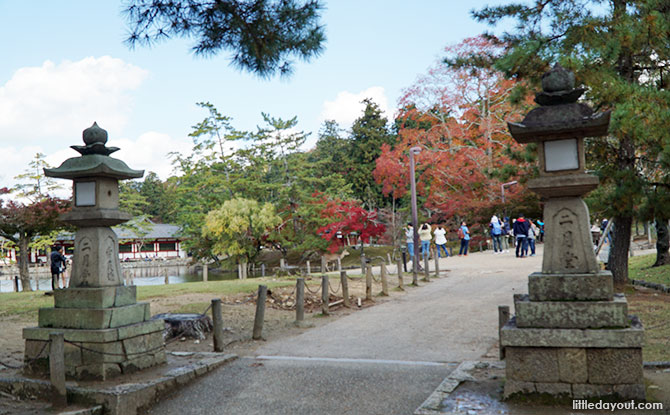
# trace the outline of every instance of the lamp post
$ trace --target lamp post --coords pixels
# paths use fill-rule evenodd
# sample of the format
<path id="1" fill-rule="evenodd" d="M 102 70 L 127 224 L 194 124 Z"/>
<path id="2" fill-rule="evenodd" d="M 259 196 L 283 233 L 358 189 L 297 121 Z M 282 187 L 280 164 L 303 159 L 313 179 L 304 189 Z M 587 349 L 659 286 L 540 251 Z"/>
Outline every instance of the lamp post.
<path id="1" fill-rule="evenodd" d="M 509 182 L 501 184 L 501 193 L 502 203 L 504 206 L 505 202 L 505 187 L 509 187 L 518 183 L 517 181 L 512 181 L 510 182 Z"/>
<path id="2" fill-rule="evenodd" d="M 410 173 L 411 204 L 414 250 L 414 258 L 412 262 L 413 281 L 413 285 L 417 285 L 418 275 L 419 239 L 418 230 L 417 198 L 416 191 L 415 168 L 415 163 L 414 156 L 420 152 L 422 148 L 416 146 L 409 149 Z"/>

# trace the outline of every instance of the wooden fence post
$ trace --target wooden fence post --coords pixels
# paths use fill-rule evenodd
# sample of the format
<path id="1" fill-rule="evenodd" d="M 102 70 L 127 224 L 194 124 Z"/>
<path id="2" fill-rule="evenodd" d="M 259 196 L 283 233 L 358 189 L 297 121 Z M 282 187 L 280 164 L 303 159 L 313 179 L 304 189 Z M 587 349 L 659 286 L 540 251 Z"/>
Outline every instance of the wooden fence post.
<path id="1" fill-rule="evenodd" d="M 341 258 L 339 257 L 338 256 L 337 261 L 338 272 L 341 272 L 342 271 Z"/>
<path id="2" fill-rule="evenodd" d="M 381 269 L 380 273 L 381 273 L 382 294 L 382 295 L 387 296 L 389 296 L 388 286 L 387 273 L 386 265 L 387 264 L 383 263 L 381 265 Z"/>
<path id="3" fill-rule="evenodd" d="M 67 393 L 65 379 L 64 339 L 64 334 L 61 332 L 53 332 L 49 334 L 49 359 L 50 379 L 52 386 L 52 402 L 55 407 L 67 407 Z"/>
<path id="4" fill-rule="evenodd" d="M 280 267 L 281 271 L 284 271 L 286 267 L 285 260 L 284 258 L 280 258 Z"/>
<path id="5" fill-rule="evenodd" d="M 435 262 L 435 277 L 438 278 L 439 276 L 439 254 L 438 252 L 435 256 L 434 260 Z"/>
<path id="6" fill-rule="evenodd" d="M 340 279 L 344 304 L 345 307 L 350 307 L 350 303 L 348 285 L 348 278 L 346 272 L 347 271 L 340 271 Z"/>
<path id="7" fill-rule="evenodd" d="M 307 275 L 310 275 L 311 273 L 311 265 L 309 260 L 306 261 Z"/>
<path id="8" fill-rule="evenodd" d="M 256 304 L 256 312 L 254 322 L 252 340 L 258 340 L 262 338 L 262 332 L 264 320 L 265 305 L 267 294 L 267 286 L 263 285 L 258 285 L 258 294 Z"/>
<path id="9" fill-rule="evenodd" d="M 373 278 L 372 273 L 372 267 L 367 265 L 365 274 L 366 290 L 366 300 L 372 300 L 372 282 Z"/>
<path id="10" fill-rule="evenodd" d="M 224 348 L 223 339 L 223 329 L 222 306 L 221 299 L 211 299 L 212 310 L 213 332 L 214 348 L 214 352 L 222 352 Z"/>
<path id="11" fill-rule="evenodd" d="M 203 282 L 207 282 L 208 280 L 208 264 L 203 264 Z"/>
<path id="12" fill-rule="evenodd" d="M 304 278 L 297 278 L 296 283 L 296 323 L 299 324 L 304 321 L 304 302 L 305 282 Z"/>
<path id="13" fill-rule="evenodd" d="M 327 275 L 322 275 L 322 285 L 321 289 L 322 293 L 322 314 L 325 315 L 329 315 L 329 279 Z"/>
<path id="14" fill-rule="evenodd" d="M 401 290 L 404 290 L 403 271 L 403 263 L 402 258 L 398 258 L 397 263 L 398 286 Z"/>
<path id="15" fill-rule="evenodd" d="M 424 256 L 424 276 L 423 281 L 430 282 L 429 263 L 429 256 L 428 254 Z"/>
<path id="16" fill-rule="evenodd" d="M 366 258 L 364 253 L 361 253 L 361 275 L 365 275 L 367 267 L 367 263 Z"/>
<path id="17" fill-rule="evenodd" d="M 505 351 L 501 341 L 501 331 L 504 325 L 509 321 L 510 315 L 510 311 L 509 306 L 498 306 L 499 320 L 499 328 L 498 332 L 499 336 L 499 351 L 501 360 L 505 358 Z"/>
<path id="18" fill-rule="evenodd" d="M 321 273 L 323 273 L 327 272 L 327 262 L 325 258 L 325 256 L 321 256 Z"/>

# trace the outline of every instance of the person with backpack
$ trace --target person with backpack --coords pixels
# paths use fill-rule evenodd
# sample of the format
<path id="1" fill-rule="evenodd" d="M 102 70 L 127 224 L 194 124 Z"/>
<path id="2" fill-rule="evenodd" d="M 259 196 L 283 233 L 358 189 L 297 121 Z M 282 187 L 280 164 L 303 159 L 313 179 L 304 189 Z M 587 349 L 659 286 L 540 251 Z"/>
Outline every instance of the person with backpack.
<path id="1" fill-rule="evenodd" d="M 466 225 L 466 221 L 463 221 L 460 228 L 459 228 L 457 233 L 461 243 L 460 245 L 459 256 L 467 256 L 469 243 L 470 239 L 469 231 Z"/>
<path id="2" fill-rule="evenodd" d="M 438 225 L 434 232 L 435 238 L 436 249 L 438 258 L 440 257 L 440 249 L 444 250 L 445 258 L 450 256 L 446 246 L 447 242 L 446 235 L 446 231 L 442 225 Z"/>
<path id="3" fill-rule="evenodd" d="M 501 237 L 503 230 L 502 225 L 500 221 L 496 215 L 493 215 L 489 224 L 492 241 L 494 252 L 494 254 L 502 253 Z"/>
<path id="4" fill-rule="evenodd" d="M 520 214 L 518 219 L 514 222 L 513 227 L 513 231 L 516 241 L 516 258 L 525 258 L 524 250 L 527 250 L 527 238 L 529 230 L 529 222 L 525 218 L 523 214 Z"/>

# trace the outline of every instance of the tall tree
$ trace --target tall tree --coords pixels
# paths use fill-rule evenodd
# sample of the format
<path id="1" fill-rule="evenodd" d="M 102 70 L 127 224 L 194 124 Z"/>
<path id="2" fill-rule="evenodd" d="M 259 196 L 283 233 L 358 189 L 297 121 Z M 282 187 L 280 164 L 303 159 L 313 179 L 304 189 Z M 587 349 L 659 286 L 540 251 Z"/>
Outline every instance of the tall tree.
<path id="1" fill-rule="evenodd" d="M 491 68 L 479 68 L 467 69 L 450 66 L 440 62 L 405 90 L 400 102 L 401 109 L 395 122 L 400 136 L 396 147 L 384 146 L 382 154 L 378 159 L 374 173 L 384 192 L 398 198 L 406 194 L 409 182 L 408 154 L 410 148 L 419 146 L 423 151 L 415 157 L 419 195 L 425 198 L 424 208 L 439 212 L 440 218 L 474 219 L 475 215 L 487 215 L 496 210 L 500 212 L 502 207 L 500 187 L 502 183 L 527 177 L 529 170 L 527 153 L 512 139 L 507 130 L 506 121 L 511 118 L 520 118 L 525 106 L 512 103 L 512 93 L 517 83 Z M 501 48 L 480 37 L 467 39 L 460 44 L 444 49 L 453 60 L 473 53 L 495 53 Z M 509 193 L 506 201 L 518 204 L 523 191 Z"/>
<path id="2" fill-rule="evenodd" d="M 292 58 L 307 60 L 322 53 L 325 38 L 324 29 L 319 22 L 322 6 L 320 1 L 314 0 L 303 1 L 291 0 L 228 0 L 224 1 L 194 0 L 125 0 L 124 9 L 131 27 L 127 42 L 131 45 L 149 45 L 157 41 L 173 37 L 192 37 L 196 42 L 193 51 L 199 55 L 213 55 L 225 50 L 232 53 L 231 63 L 240 69 L 250 71 L 262 77 L 269 77 L 276 73 L 289 74 L 293 68 Z"/>
<path id="3" fill-rule="evenodd" d="M 40 236 L 50 235 L 56 229 L 62 226 L 57 217 L 64 211 L 67 204 L 65 201 L 46 196 L 27 205 L 13 200 L 7 201 L 0 199 L 0 236 L 12 242 L 18 249 L 18 256 L 19 274 L 23 291 L 31 291 L 29 268 L 29 246 L 34 239 Z M 0 189 L 0 194 L 6 194 L 11 191 L 6 188 Z"/>
<path id="4" fill-rule="evenodd" d="M 202 230 L 203 235 L 211 240 L 213 252 L 217 255 L 224 255 L 251 264 L 260 251 L 264 241 L 275 227 L 281 222 L 281 218 L 275 213 L 273 205 L 269 203 L 259 203 L 253 200 L 238 198 L 226 201 L 220 208 L 210 211 L 207 215 Z"/>
<path id="5" fill-rule="evenodd" d="M 557 62 L 575 72 L 577 79 L 589 88 L 586 98 L 598 109 L 613 109 L 609 137 L 589 147 L 594 166 L 609 192 L 604 193 L 607 216 L 613 216 L 615 224 L 614 239 L 608 264 L 617 283 L 628 282 L 628 253 L 630 242 L 632 220 L 636 212 L 636 206 L 649 182 L 641 173 L 639 162 L 650 148 L 667 148 L 670 143 L 670 133 L 666 127 L 670 96 L 666 88 L 667 72 L 665 68 L 670 57 L 670 5 L 667 1 L 649 0 L 612 0 L 608 1 L 562 0 L 537 0 L 528 5 L 516 3 L 502 6 L 488 7 L 472 13 L 477 20 L 495 24 L 505 18 L 514 18 L 517 24 L 512 31 L 504 33 L 500 39 L 507 46 L 503 56 L 495 65 L 509 75 L 537 82 L 539 77 L 552 63 Z M 480 57 L 478 64 L 491 61 Z"/>
<path id="6" fill-rule="evenodd" d="M 390 145 L 395 144 L 396 136 L 389 129 L 387 118 L 383 116 L 381 108 L 370 99 L 363 100 L 365 107 L 362 115 L 352 125 L 347 163 L 346 180 L 350 183 L 355 197 L 362 201 L 364 206 L 370 210 L 380 207 L 385 204 L 380 185 L 376 183 L 372 173 L 375 168 L 375 161 L 381 155 L 383 144 Z"/>

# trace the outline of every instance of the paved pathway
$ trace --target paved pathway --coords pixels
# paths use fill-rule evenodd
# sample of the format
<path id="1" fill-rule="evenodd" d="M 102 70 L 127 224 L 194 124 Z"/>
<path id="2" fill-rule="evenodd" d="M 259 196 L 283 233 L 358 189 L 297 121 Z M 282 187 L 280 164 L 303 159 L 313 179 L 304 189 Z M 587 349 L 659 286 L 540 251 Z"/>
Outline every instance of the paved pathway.
<path id="1" fill-rule="evenodd" d="M 165 415 L 174 414 L 288 414 L 292 415 L 309 414 L 411 414 L 455 366 L 456 362 L 497 357 L 497 305 L 511 305 L 513 293 L 527 293 L 527 275 L 541 269 L 541 245 L 537 257 L 517 259 L 512 252 L 498 255 L 487 252 L 441 260 L 441 269 L 450 269 L 448 277 L 436 279 L 417 288 L 408 288 L 407 294 L 394 300 L 338 319 L 321 327 L 309 330 L 298 336 L 269 343 L 259 348 L 256 357 L 244 358 L 219 370 L 176 393 L 174 397 L 155 406 L 149 413 Z"/>

